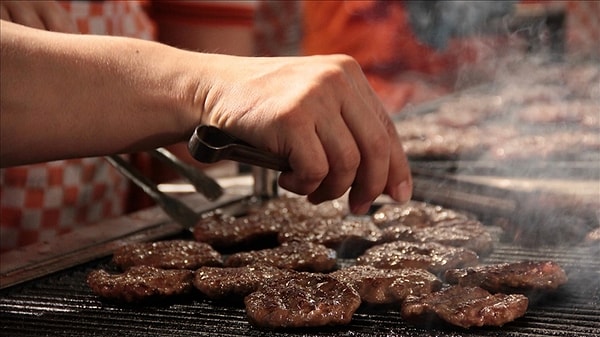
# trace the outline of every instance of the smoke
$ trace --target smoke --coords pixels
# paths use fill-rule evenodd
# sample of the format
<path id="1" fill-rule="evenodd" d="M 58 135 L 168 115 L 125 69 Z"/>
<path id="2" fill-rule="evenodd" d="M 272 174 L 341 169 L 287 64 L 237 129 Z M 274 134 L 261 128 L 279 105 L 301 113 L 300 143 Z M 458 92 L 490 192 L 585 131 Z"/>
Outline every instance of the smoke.
<path id="1" fill-rule="evenodd" d="M 410 22 L 413 30 L 419 39 L 425 43 L 439 50 L 443 50 L 447 45 L 449 40 L 454 37 L 462 37 L 471 35 L 481 32 L 490 26 L 490 22 L 497 19 L 512 13 L 514 4 L 518 1 L 408 1 L 405 6 L 408 9 Z"/>

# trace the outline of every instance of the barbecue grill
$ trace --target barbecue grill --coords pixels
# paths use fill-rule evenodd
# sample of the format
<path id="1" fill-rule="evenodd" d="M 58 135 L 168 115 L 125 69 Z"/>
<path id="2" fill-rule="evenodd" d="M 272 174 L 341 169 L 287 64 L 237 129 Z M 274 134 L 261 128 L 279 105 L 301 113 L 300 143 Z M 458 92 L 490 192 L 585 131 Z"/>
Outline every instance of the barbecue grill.
<path id="1" fill-rule="evenodd" d="M 198 293 L 165 301 L 134 305 L 106 301 L 93 294 L 85 280 L 90 271 L 102 268 L 111 270 L 110 254 L 119 246 L 129 243 L 174 238 L 191 238 L 190 234 L 174 223 L 158 206 L 64 235 L 55 242 L 42 243 L 0 255 L 0 327 L 3 335 L 15 337 L 36 336 L 261 336 L 476 336 L 600 336 L 600 245 L 584 243 L 580 236 L 573 240 L 524 244 L 496 225 L 496 220 L 521 221 L 516 226 L 522 226 L 524 222 L 544 222 L 555 220 L 563 229 L 573 225 L 570 221 L 577 217 L 579 229 L 588 230 L 598 226 L 597 202 L 568 214 L 548 211 L 561 209 L 564 194 L 557 193 L 554 198 L 542 198 L 537 194 L 491 183 L 490 175 L 507 179 L 514 178 L 514 171 L 506 172 L 494 163 L 445 160 L 413 160 L 415 199 L 469 211 L 479 216 L 497 240 L 492 254 L 481 259 L 483 263 L 499 263 L 529 260 L 552 260 L 561 265 L 568 274 L 569 282 L 553 293 L 531 297 L 526 315 L 502 327 L 464 329 L 435 322 L 425 326 L 413 326 L 402 320 L 399 306 L 371 307 L 361 306 L 348 326 L 285 330 L 266 330 L 254 327 L 248 322 L 242 303 L 224 303 L 209 300 Z M 241 177 L 241 183 L 228 186 L 225 195 L 217 201 L 209 201 L 196 194 L 178 198 L 199 214 L 218 209 L 238 215 L 253 200 L 252 195 L 272 195 L 272 176 L 263 170 L 260 184 L 255 184 L 250 177 Z M 597 153 L 592 158 L 586 157 L 581 161 L 535 163 L 540 170 L 521 178 L 535 179 L 584 177 L 597 187 L 600 177 Z M 432 102 L 413 109 L 419 113 L 434 110 L 440 102 Z M 340 266 L 351 265 L 353 260 L 339 259 Z M 562 50 L 562 46 L 553 45 L 554 49 Z"/>
<path id="2" fill-rule="evenodd" d="M 91 270 L 102 268 L 109 270 L 115 269 L 110 260 L 110 253 L 116 247 L 128 242 L 155 240 L 166 238 L 191 238 L 190 234 L 164 216 L 159 208 L 152 208 L 107 223 L 108 229 L 130 226 L 128 231 L 110 232 L 110 237 L 95 233 L 82 236 L 101 236 L 93 242 L 85 242 L 79 233 L 78 243 L 69 242 L 72 238 L 65 234 L 67 245 L 74 244 L 70 249 L 63 251 L 42 244 L 3 257 L 24 259 L 21 265 L 16 264 L 12 271 L 3 270 L 0 294 L 0 324 L 3 332 L 10 336 L 205 336 L 429 336 L 595 336 L 600 334 L 600 262 L 600 247 L 592 245 L 524 246 L 503 240 L 500 228 L 489 224 L 489 230 L 497 240 L 493 253 L 483 259 L 483 263 L 515 262 L 525 260 L 552 260 L 560 264 L 569 275 L 569 282 L 554 293 L 532 298 L 526 315 L 502 327 L 463 329 L 433 322 L 428 326 L 413 326 L 401 319 L 399 306 L 371 307 L 362 306 L 356 313 L 348 326 L 275 331 L 259 329 L 248 323 L 242 303 L 226 303 L 211 301 L 198 293 L 185 297 L 174 298 L 164 302 L 154 302 L 135 305 L 104 301 L 92 293 L 85 280 Z M 253 201 L 247 195 L 253 189 L 251 178 L 245 180 L 246 186 L 230 188 L 219 203 L 209 202 L 196 195 L 181 198 L 186 202 L 195 206 L 195 211 L 204 212 L 217 208 L 226 212 L 237 213 Z M 340 259 L 339 266 L 351 265 L 354 260 Z M 420 180 L 416 176 L 417 192 Z M 143 223 L 138 229 L 135 221 Z"/>
<path id="3" fill-rule="evenodd" d="M 590 246 L 570 247 L 530 248 L 499 242 L 490 256 L 483 260 L 487 263 L 514 262 L 527 259 L 540 260 L 549 259 L 561 264 L 568 274 L 569 282 L 555 293 L 532 299 L 526 315 L 500 328 L 472 328 L 467 330 L 438 324 L 422 327 L 409 326 L 400 316 L 399 308 L 392 306 L 380 309 L 362 307 L 356 312 L 350 326 L 278 331 L 269 331 L 256 328 L 248 323 L 242 303 L 226 303 L 212 302 L 198 294 L 165 302 L 139 305 L 128 305 L 103 301 L 91 292 L 85 282 L 86 275 L 93 269 L 102 268 L 111 269 L 110 258 L 101 258 L 5 289 L 0 292 L 0 323 L 5 336 L 253 336 L 433 336 L 598 336 L 600 331 L 600 273 L 599 248 Z M 341 259 L 340 264 L 352 263 Z"/>
<path id="4" fill-rule="evenodd" d="M 526 260 L 551 260 L 560 264 L 568 274 L 569 282 L 554 293 L 532 297 L 526 315 L 501 327 L 463 329 L 435 322 L 425 326 L 413 326 L 402 320 L 398 305 L 379 308 L 363 306 L 354 315 L 348 326 L 274 331 L 257 328 L 248 323 L 242 303 L 222 303 L 209 300 L 198 293 L 161 302 L 133 305 L 105 301 L 94 295 L 85 282 L 87 274 L 94 269 L 114 269 L 110 262 L 110 253 L 125 243 L 175 238 L 191 238 L 190 234 L 175 223 L 158 207 L 151 208 L 62 236 L 58 241 L 43 243 L 1 255 L 0 294 L 0 325 L 3 333 L 9 336 L 281 336 L 492 336 L 599 336 L 600 330 L 600 246 L 584 243 L 580 234 L 576 239 L 524 245 L 498 226 L 495 219 L 504 218 L 535 224 L 555 221 L 558 228 L 573 228 L 572 218 L 577 217 L 580 229 L 590 230 L 598 226 L 597 206 L 598 194 L 592 195 L 596 202 L 561 218 L 564 195 L 559 193 L 554 198 L 525 191 L 496 185 L 490 182 L 490 174 L 510 180 L 511 175 L 490 163 L 469 163 L 458 161 L 418 161 L 411 162 L 414 170 L 415 199 L 469 211 L 477 215 L 496 238 L 493 254 L 482 259 L 482 263 L 516 262 Z M 217 201 L 209 201 L 195 194 L 178 198 L 199 213 L 218 209 L 237 215 L 256 200 L 251 195 L 264 194 L 264 190 L 257 189 L 251 176 L 239 177 L 240 183 L 227 186 L 225 195 Z M 592 188 L 598 184 L 599 168 L 587 165 L 579 166 L 574 162 L 539 162 L 538 168 L 552 167 L 554 171 L 542 170 L 551 177 L 570 178 L 571 173 L 590 180 Z M 339 259 L 340 266 L 352 264 L 353 260 Z M 463 166 L 472 170 L 460 171 L 455 168 Z M 272 187 L 263 174 L 262 182 Z M 378 203 L 389 202 L 383 198 Z"/>

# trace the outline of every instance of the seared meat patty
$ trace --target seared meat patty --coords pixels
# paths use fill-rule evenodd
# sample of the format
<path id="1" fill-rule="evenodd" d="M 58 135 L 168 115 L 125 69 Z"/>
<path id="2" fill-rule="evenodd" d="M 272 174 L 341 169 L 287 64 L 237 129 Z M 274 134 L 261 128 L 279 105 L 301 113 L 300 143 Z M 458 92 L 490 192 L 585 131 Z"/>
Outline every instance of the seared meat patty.
<path id="1" fill-rule="evenodd" d="M 433 293 L 420 296 L 409 296 L 402 305 L 401 313 L 403 318 L 411 322 L 419 324 L 427 324 L 433 317 L 437 317 L 451 324 L 466 328 L 474 326 L 501 326 L 524 315 L 527 309 L 528 303 L 528 298 L 521 294 L 508 295 L 499 293 L 494 295 L 479 287 L 470 287 L 452 286 Z"/>
<path id="2" fill-rule="evenodd" d="M 263 204 L 249 210 L 249 214 L 255 214 L 270 218 L 287 218 L 294 221 L 300 221 L 313 218 L 341 218 L 349 213 L 347 203 L 340 200 L 331 200 L 315 205 L 309 202 L 306 197 L 281 196 L 277 198 L 268 200 Z"/>
<path id="3" fill-rule="evenodd" d="M 381 240 L 381 230 L 368 218 L 349 218 L 345 219 L 337 218 L 315 218 L 295 223 L 284 226 L 283 230 L 279 233 L 278 240 L 280 243 L 293 241 L 304 242 L 311 242 L 321 244 L 333 249 L 341 256 L 354 257 L 362 253 L 365 249 L 370 247 L 377 243 Z"/>
<path id="4" fill-rule="evenodd" d="M 465 266 L 472 266 L 478 263 L 478 255 L 474 252 L 464 248 L 447 246 L 432 242 L 424 243 L 415 243 L 399 241 L 374 246 L 365 251 L 365 253 L 357 258 L 357 265 L 370 265 L 380 268 L 396 269 L 409 267 L 426 269 L 436 274 L 444 271 L 448 269 L 457 268 Z"/>
<path id="5" fill-rule="evenodd" d="M 493 293 L 500 292 L 525 292 L 535 290 L 551 291 L 556 289 L 567 282 L 567 276 L 564 270 L 557 264 L 551 261 L 523 261 L 523 262 L 476 266 L 462 269 L 455 269 L 447 270 L 444 275 L 445 280 L 449 283 L 469 287 L 478 286 L 487 290 Z"/>
<path id="6" fill-rule="evenodd" d="M 225 267 L 237 267 L 259 263 L 263 263 L 285 269 L 292 269 L 300 271 L 327 272 L 335 268 L 337 262 L 335 251 L 322 245 L 308 242 L 290 242 L 274 248 L 232 254 L 225 259 Z"/>
<path id="7" fill-rule="evenodd" d="M 337 280 L 329 275 L 317 274 L 303 272 L 284 277 L 275 279 L 269 282 L 259 290 L 248 295 L 244 300 L 249 321 L 257 326 L 272 328 L 312 327 L 348 324 L 361 303 L 360 295 L 350 286 Z"/>
<path id="8" fill-rule="evenodd" d="M 201 292 L 208 297 L 213 299 L 238 298 L 243 299 L 243 297 L 259 289 L 260 286 L 268 280 L 290 274 L 293 270 L 283 269 L 268 265 L 257 264 L 253 265 L 238 267 L 202 267 L 196 270 L 194 278 L 194 286 Z"/>
<path id="9" fill-rule="evenodd" d="M 308 219 L 341 219 L 348 211 L 344 203 L 338 200 L 328 201 L 318 205 L 311 204 L 305 198 L 295 197 L 281 197 L 250 208 L 247 215 L 239 217 L 235 217 L 215 212 L 206 215 L 193 227 L 193 235 L 197 241 L 205 242 L 218 249 L 233 249 L 242 250 L 247 247 L 254 248 L 264 246 L 265 242 L 276 242 L 277 236 L 285 225 L 300 223 Z"/>
<path id="10" fill-rule="evenodd" d="M 473 218 L 469 214 L 445 208 L 444 207 L 422 202 L 412 201 L 405 204 L 385 204 L 372 214 L 374 223 L 380 228 L 384 228 L 390 225 L 399 224 L 407 226 L 412 228 L 429 227 L 438 222 L 450 220 L 467 220 Z"/>
<path id="11" fill-rule="evenodd" d="M 370 266 L 353 266 L 335 271 L 329 274 L 344 283 L 348 284 L 358 291 L 363 302 L 374 304 L 383 304 L 401 302 L 409 295 L 420 295 L 430 293 L 441 288 L 442 282 L 433 274 L 423 269 L 410 268 L 400 269 L 381 269 Z"/>
<path id="12" fill-rule="evenodd" d="M 430 227 L 424 227 L 412 228 L 401 224 L 389 225 L 382 230 L 382 242 L 404 241 L 417 242 L 435 242 L 446 245 L 456 247 L 463 247 L 474 251 L 480 255 L 487 255 L 491 253 L 493 249 L 493 239 L 482 223 L 476 220 L 468 220 L 460 219 L 458 220 L 448 220 L 439 222 Z"/>
<path id="13" fill-rule="evenodd" d="M 217 249 L 226 249 L 253 246 L 259 243 L 267 241 L 274 241 L 281 228 L 281 221 L 276 218 L 266 219 L 256 214 L 237 218 L 235 217 L 215 212 L 209 214 L 201 219 L 194 227 L 192 231 L 195 240 L 209 244 Z"/>
<path id="14" fill-rule="evenodd" d="M 166 269 L 196 269 L 202 266 L 218 266 L 222 265 L 222 256 L 208 244 L 193 241 L 183 240 L 170 240 L 148 243 L 134 243 L 121 247 L 114 252 L 112 262 L 124 270 L 132 266 L 145 265 Z"/>
<path id="15" fill-rule="evenodd" d="M 99 296 L 110 299 L 128 302 L 135 302 L 145 300 L 163 298 L 175 295 L 184 294 L 193 289 L 193 271 L 184 269 L 178 270 L 171 270 L 161 269 L 150 266 L 141 265 L 132 267 L 122 274 L 111 274 L 104 270 L 96 270 L 89 273 L 87 278 L 87 282 L 92 291 Z"/>

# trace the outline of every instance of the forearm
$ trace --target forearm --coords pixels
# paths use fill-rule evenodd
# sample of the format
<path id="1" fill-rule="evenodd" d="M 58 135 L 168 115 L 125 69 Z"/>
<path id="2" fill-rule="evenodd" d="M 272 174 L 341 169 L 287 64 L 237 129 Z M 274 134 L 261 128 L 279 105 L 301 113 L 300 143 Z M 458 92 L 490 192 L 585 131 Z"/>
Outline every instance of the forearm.
<path id="1" fill-rule="evenodd" d="M 151 42 L 124 38 L 49 33 L 26 28 L 2 21 L 1 76 L 2 85 L 1 102 L 2 121 L 1 126 L 2 166 L 64 158 L 127 152 L 151 148 L 183 140 L 200 120 L 201 111 L 190 111 L 197 101 L 202 101 L 204 93 L 195 79 L 202 78 L 201 74 L 190 75 L 183 61 L 179 61 L 187 52 Z M 195 66 L 194 71 L 198 72 L 201 67 Z"/>
<path id="2" fill-rule="evenodd" d="M 292 169 L 281 174 L 279 181 L 282 187 L 296 193 L 309 195 L 309 200 L 316 203 L 341 196 L 352 186 L 349 201 L 353 212 L 364 213 L 376 197 L 384 191 L 397 200 L 409 200 L 412 186 L 408 164 L 395 128 L 380 101 L 369 85 L 355 59 L 342 55 L 303 57 L 259 58 L 196 53 L 181 50 L 155 43 L 122 38 L 61 34 L 36 31 L 2 22 L 2 88 L 1 159 L 4 166 L 62 158 L 110 154 L 151 148 L 185 140 L 199 123 L 215 125 L 257 147 L 287 158 Z"/>

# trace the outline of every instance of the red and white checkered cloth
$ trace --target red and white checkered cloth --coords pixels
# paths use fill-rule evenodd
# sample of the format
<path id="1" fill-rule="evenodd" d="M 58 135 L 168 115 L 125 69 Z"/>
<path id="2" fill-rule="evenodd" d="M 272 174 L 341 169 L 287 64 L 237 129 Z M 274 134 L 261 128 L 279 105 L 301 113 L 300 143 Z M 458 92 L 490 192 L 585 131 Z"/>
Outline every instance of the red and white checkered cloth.
<path id="1" fill-rule="evenodd" d="M 69 231 L 77 227 L 94 223 L 102 219 L 119 215 L 124 212 L 128 188 L 128 181 L 102 158 L 85 158 L 9 168 L 0 170 L 0 252 L 45 240 Z M 60 3 L 69 11 L 82 33 L 88 34 L 128 36 L 146 39 L 155 39 L 155 26 L 143 10 L 143 2 L 135 1 L 73 1 Z"/>

